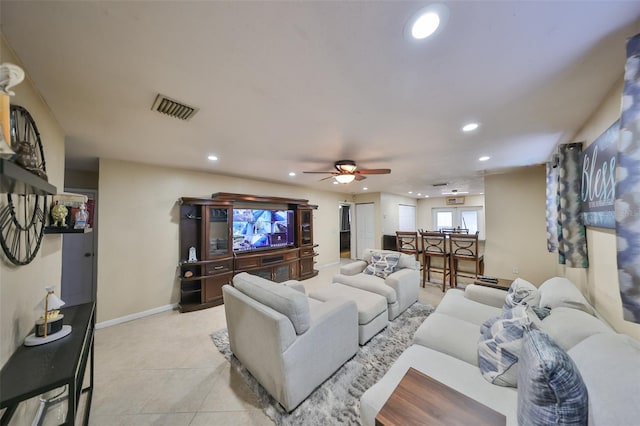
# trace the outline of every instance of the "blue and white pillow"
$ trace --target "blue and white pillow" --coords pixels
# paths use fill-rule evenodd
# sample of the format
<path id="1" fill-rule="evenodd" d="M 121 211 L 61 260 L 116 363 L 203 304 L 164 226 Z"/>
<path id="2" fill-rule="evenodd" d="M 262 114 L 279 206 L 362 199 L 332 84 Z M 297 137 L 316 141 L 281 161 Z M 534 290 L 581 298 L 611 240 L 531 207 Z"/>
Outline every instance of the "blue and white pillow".
<path id="1" fill-rule="evenodd" d="M 478 343 L 478 363 L 482 376 L 491 383 L 502 386 L 517 387 L 518 362 L 525 331 L 532 328 L 539 328 L 541 322 L 529 306 L 521 305 L 503 312 L 502 316 L 486 321 L 481 327 L 481 336 Z"/>
<path id="2" fill-rule="evenodd" d="M 587 425 L 588 419 L 588 394 L 586 386 L 575 364 L 565 351 L 558 346 L 548 335 L 537 330 L 532 330 L 525 333 L 523 345 L 520 356 L 520 367 L 518 371 L 518 424 L 522 426 L 553 425 Z"/>
<path id="3" fill-rule="evenodd" d="M 386 279 L 388 275 L 389 275 L 396 271 L 400 256 L 396 253 L 378 253 L 376 254 L 372 254 L 371 261 L 367 266 L 363 272 L 369 275 L 374 275 Z"/>

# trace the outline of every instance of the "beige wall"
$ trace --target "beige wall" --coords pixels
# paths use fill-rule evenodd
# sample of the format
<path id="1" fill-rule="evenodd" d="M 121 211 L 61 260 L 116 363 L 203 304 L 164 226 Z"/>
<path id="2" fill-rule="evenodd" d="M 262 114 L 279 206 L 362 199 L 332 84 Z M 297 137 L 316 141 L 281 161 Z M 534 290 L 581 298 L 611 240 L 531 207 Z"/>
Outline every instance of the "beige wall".
<path id="1" fill-rule="evenodd" d="M 62 237 L 58 235 L 45 235 L 39 252 L 33 262 L 21 267 L 10 266 L 4 259 L 0 266 L 0 339 L 2 343 L 0 351 L 0 364 L 4 364 L 17 346 L 21 345 L 33 326 L 34 322 L 41 313 L 36 308 L 46 294 L 45 286 L 54 285 L 58 295 L 60 294 L 61 263 L 61 245 Z M 62 188 L 64 164 L 64 133 L 56 121 L 27 76 L 21 84 L 13 88 L 16 94 L 11 99 L 11 103 L 23 106 L 30 112 L 39 130 L 45 153 L 49 182 L 58 188 Z M 20 65 L 19 61 L 13 55 L 5 41 L 2 37 L 0 43 L 0 62 L 8 62 Z M 1 195 L 0 202 L 3 206 L 7 197 Z"/>
<path id="2" fill-rule="evenodd" d="M 557 253 L 548 253 L 546 245 L 546 224 L 545 220 L 546 196 L 545 166 L 534 166 L 520 169 L 509 173 L 485 176 L 485 197 L 486 213 L 485 218 L 486 232 L 485 255 L 485 275 L 514 279 L 519 276 L 537 285 L 556 274 Z M 518 268 L 518 274 L 513 273 L 513 267 Z"/>
<path id="3" fill-rule="evenodd" d="M 179 212 L 177 201 L 181 196 L 207 197 L 216 192 L 230 192 L 306 199 L 319 207 L 314 213 L 314 242 L 319 244 L 317 261 L 319 266 L 339 262 L 339 205 L 345 198 L 344 194 L 316 191 L 305 188 L 216 175 L 207 173 L 104 159 L 100 162 L 99 201 L 98 293 L 98 321 L 100 322 L 176 303 L 179 299 L 177 276 L 179 234 L 178 219 Z"/>
<path id="4" fill-rule="evenodd" d="M 590 266 L 587 270 L 559 267 L 559 271 L 581 286 L 582 290 L 601 315 L 618 331 L 629 334 L 640 340 L 640 324 L 624 321 L 622 317 L 622 309 L 617 272 L 616 241 L 614 230 L 591 227 L 587 227 L 587 234 L 588 254 Z M 621 78 L 611 90 L 599 108 L 571 141 L 585 141 L 587 146 L 620 117 L 623 82 Z"/>
<path id="5" fill-rule="evenodd" d="M 81 170 L 76 170 L 66 169 L 64 175 L 64 184 L 65 188 L 93 189 L 98 189 L 98 172 L 89 171 Z"/>
<path id="6" fill-rule="evenodd" d="M 0 366 L 4 365 L 18 346 L 22 345 L 24 338 L 30 333 L 36 319 L 42 314 L 38 306 L 46 294 L 45 287 L 53 285 L 60 296 L 61 262 L 61 249 L 62 235 L 45 235 L 39 252 L 30 264 L 18 267 L 8 264 L 4 257 L 4 253 L 0 254 L 3 259 L 0 263 Z M 12 89 L 17 94 L 11 98 L 11 103 L 23 106 L 30 112 L 39 130 L 44 149 L 49 182 L 60 190 L 63 184 L 64 156 L 64 133 L 27 76 L 23 82 Z M 20 404 L 12 420 L 16 424 L 30 424 L 37 402 L 32 400 L 25 404 Z M 0 63 L 9 62 L 22 66 L 9 49 L 3 37 L 0 35 Z M 0 194 L 0 207 L 4 206 L 7 197 Z"/>

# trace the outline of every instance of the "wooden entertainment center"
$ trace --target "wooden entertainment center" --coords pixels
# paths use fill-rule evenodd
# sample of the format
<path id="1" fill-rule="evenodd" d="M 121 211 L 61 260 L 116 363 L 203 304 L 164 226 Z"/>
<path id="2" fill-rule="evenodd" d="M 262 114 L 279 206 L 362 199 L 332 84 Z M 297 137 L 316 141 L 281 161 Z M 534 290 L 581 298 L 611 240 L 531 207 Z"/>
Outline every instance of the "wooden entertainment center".
<path id="1" fill-rule="evenodd" d="M 229 193 L 214 193 L 211 198 L 198 198 L 184 197 L 179 199 L 180 207 L 180 255 L 179 266 L 180 298 L 179 308 L 182 313 L 223 304 L 222 286 L 231 282 L 233 275 L 244 271 L 277 282 L 293 279 L 303 280 L 318 275 L 314 268 L 317 245 L 313 241 L 313 211 L 317 206 L 309 204 L 308 200 Z M 288 231 L 267 236 L 263 239 L 269 246 L 241 250 L 237 248 L 243 241 L 243 236 L 236 233 L 233 225 L 234 209 L 259 210 L 278 212 L 292 217 L 293 225 L 287 220 Z M 280 243 L 271 241 L 277 236 L 289 239 Z M 195 248 L 195 260 L 189 258 Z"/>

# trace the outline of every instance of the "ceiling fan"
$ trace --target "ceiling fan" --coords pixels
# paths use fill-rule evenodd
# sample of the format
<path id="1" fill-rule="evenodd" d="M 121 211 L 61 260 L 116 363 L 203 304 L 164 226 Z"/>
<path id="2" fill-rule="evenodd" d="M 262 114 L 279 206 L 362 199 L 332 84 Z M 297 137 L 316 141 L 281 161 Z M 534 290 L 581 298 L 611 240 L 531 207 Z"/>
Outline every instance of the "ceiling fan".
<path id="1" fill-rule="evenodd" d="M 352 160 L 339 160 L 334 163 L 335 171 L 322 171 L 318 172 L 312 171 L 305 171 L 302 173 L 313 174 L 329 174 L 333 175 L 320 180 L 329 179 L 333 177 L 340 183 L 349 183 L 355 180 L 360 181 L 367 178 L 363 175 L 384 174 L 392 173 L 390 169 L 362 169 L 358 170 L 356 163 Z"/>

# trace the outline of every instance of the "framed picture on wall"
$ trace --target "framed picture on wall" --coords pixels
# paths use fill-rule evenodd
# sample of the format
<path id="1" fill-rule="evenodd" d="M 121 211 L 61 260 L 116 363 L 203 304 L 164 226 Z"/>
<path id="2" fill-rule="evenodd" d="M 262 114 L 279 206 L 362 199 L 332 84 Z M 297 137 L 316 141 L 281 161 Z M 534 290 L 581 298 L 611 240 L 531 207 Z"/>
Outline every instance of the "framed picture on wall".
<path id="1" fill-rule="evenodd" d="M 615 228 L 614 202 L 615 198 L 615 174 L 617 151 L 617 145 L 620 129 L 620 120 L 618 120 L 581 153 L 581 216 L 584 225 L 605 228 Z"/>

